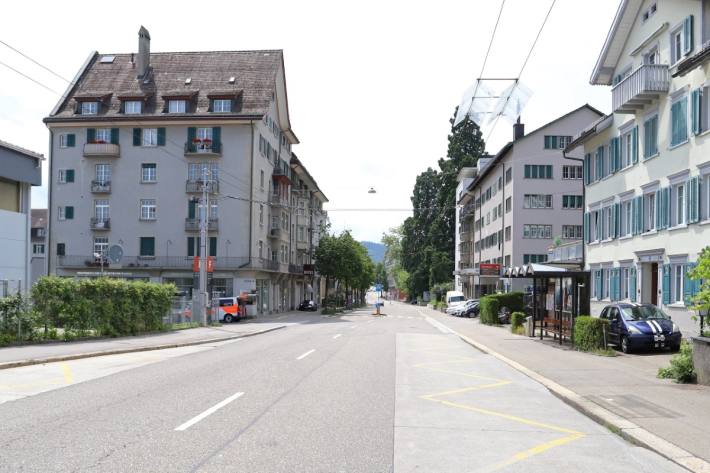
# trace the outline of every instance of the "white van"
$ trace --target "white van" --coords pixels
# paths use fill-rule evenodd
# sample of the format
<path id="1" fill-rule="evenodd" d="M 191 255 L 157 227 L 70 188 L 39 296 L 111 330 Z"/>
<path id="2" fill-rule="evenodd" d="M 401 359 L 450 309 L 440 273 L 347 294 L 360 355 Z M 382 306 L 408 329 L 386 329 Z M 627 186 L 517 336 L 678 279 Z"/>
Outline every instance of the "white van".
<path id="1" fill-rule="evenodd" d="M 445 302 L 449 307 L 460 304 L 465 302 L 465 297 L 463 293 L 459 291 L 447 291 L 446 296 Z"/>

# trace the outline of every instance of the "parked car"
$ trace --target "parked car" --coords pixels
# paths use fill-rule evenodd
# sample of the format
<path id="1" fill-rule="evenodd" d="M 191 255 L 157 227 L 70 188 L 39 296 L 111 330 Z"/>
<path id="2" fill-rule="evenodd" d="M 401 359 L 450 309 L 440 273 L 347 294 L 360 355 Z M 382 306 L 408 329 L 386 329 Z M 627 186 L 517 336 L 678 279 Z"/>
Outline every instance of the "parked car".
<path id="1" fill-rule="evenodd" d="M 478 316 L 480 312 L 480 304 L 479 300 L 475 300 L 462 312 L 461 316 L 470 318 Z"/>
<path id="2" fill-rule="evenodd" d="M 218 320 L 226 323 L 230 323 L 236 321 L 240 321 L 242 317 L 242 310 L 237 297 L 223 297 L 218 299 L 217 316 Z"/>
<path id="3" fill-rule="evenodd" d="M 317 309 L 317 304 L 312 300 L 304 300 L 299 304 L 298 309 L 300 311 L 316 311 Z"/>
<path id="4" fill-rule="evenodd" d="M 682 334 L 678 326 L 660 309 L 652 304 L 624 303 L 619 303 L 606 306 L 601 313 L 600 317 L 609 321 L 609 327 L 608 342 L 617 346 L 622 352 L 627 353 L 637 349 L 664 348 L 668 347 L 673 351 L 679 351 L 682 338 Z"/>
<path id="5" fill-rule="evenodd" d="M 459 317 L 464 315 L 468 309 L 470 309 L 473 305 L 479 302 L 476 300 L 470 299 L 460 303 L 447 308 L 447 313 L 450 315 L 459 316 Z"/>

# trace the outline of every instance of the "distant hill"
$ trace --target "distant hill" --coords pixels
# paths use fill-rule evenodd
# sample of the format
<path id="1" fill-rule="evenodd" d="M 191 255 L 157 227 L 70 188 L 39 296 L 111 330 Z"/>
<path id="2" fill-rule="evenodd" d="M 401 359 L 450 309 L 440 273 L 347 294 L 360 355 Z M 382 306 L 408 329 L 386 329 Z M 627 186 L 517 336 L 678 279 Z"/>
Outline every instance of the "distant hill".
<path id="1" fill-rule="evenodd" d="M 370 257 L 375 263 L 382 262 L 384 258 L 385 251 L 385 247 L 383 244 L 374 242 L 366 241 L 359 242 L 366 247 L 368 251 Z"/>

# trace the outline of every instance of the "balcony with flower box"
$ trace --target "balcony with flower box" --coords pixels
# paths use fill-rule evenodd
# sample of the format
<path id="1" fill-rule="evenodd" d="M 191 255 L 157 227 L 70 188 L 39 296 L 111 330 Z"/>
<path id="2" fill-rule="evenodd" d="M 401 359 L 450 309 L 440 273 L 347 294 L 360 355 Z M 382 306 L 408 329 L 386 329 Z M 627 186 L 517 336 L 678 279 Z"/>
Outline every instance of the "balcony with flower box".
<path id="1" fill-rule="evenodd" d="M 104 194 L 111 193 L 111 181 L 92 180 L 91 185 L 91 193 L 102 193 Z"/>
<path id="2" fill-rule="evenodd" d="M 98 218 L 94 217 L 90 219 L 90 228 L 93 230 L 110 230 L 110 218 Z"/>
<path id="3" fill-rule="evenodd" d="M 83 150 L 83 157 L 114 157 L 118 158 L 120 155 L 120 146 L 117 144 L 108 143 L 103 141 L 94 141 L 85 144 Z"/>
<path id="4" fill-rule="evenodd" d="M 211 156 L 216 157 L 221 156 L 222 152 L 221 142 L 207 138 L 203 139 L 195 138 L 185 143 L 184 152 L 185 156 Z"/>
<path id="5" fill-rule="evenodd" d="M 219 181 L 214 179 L 205 181 L 201 179 L 188 179 L 186 182 L 186 193 L 201 193 L 202 191 L 203 184 L 205 184 L 207 188 L 207 192 L 211 194 L 215 194 L 219 192 Z"/>

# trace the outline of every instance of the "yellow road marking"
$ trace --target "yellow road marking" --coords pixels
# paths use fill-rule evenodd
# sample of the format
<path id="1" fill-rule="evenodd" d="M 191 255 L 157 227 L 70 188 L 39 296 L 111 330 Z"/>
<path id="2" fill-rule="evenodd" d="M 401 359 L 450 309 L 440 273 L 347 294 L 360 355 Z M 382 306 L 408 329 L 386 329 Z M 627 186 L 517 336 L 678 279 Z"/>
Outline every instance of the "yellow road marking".
<path id="1" fill-rule="evenodd" d="M 508 420 L 514 422 L 562 433 L 565 435 L 514 454 L 512 458 L 491 466 L 493 470 L 497 470 L 542 453 L 553 448 L 564 445 L 585 436 L 585 434 L 577 431 L 513 415 L 482 408 L 470 405 L 453 402 L 438 398 L 445 396 L 470 392 L 499 387 L 512 383 L 513 381 L 478 375 L 466 372 L 432 367 L 444 364 L 455 364 L 475 360 L 471 358 L 458 356 L 450 360 L 438 362 L 422 363 L 414 365 L 415 368 L 422 368 L 448 374 L 454 374 L 470 378 L 492 381 L 492 383 L 478 385 L 419 396 L 422 399 L 448 406 Z M 432 352 L 436 350 L 420 350 L 417 352 Z"/>
<path id="2" fill-rule="evenodd" d="M 61 365 L 63 373 L 65 384 L 72 384 L 73 382 L 73 374 L 68 364 L 62 361 Z"/>

